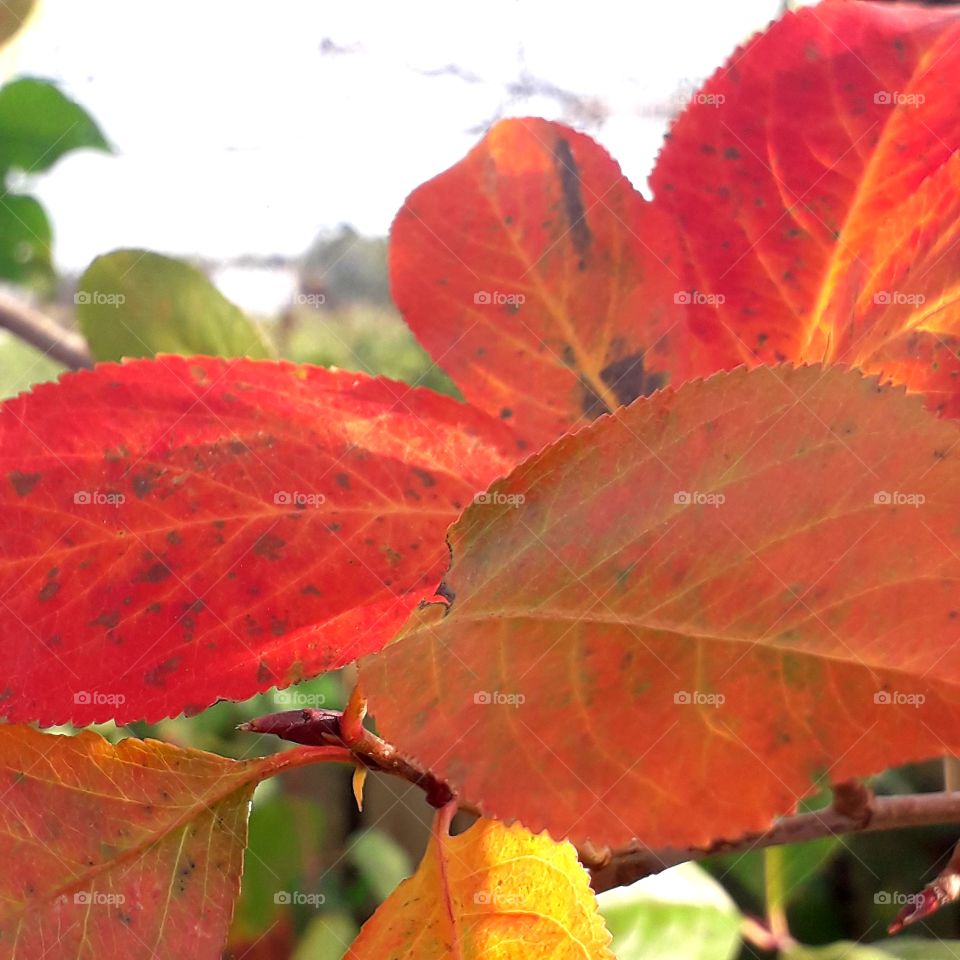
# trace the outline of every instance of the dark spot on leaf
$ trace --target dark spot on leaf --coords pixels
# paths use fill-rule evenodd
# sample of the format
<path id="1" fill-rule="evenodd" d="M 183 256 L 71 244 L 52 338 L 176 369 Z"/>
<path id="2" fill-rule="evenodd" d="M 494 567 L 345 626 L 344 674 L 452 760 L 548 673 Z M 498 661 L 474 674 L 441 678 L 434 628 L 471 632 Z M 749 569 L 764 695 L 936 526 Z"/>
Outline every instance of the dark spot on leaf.
<path id="1" fill-rule="evenodd" d="M 46 583 L 38 593 L 38 600 L 41 602 L 46 602 L 53 598 L 60 589 L 60 585 L 58 582 L 51 580 Z"/>
<path id="2" fill-rule="evenodd" d="M 175 530 L 170 530 L 166 535 L 166 540 L 169 544 L 174 545 L 179 545 L 182 543 L 182 539 L 179 533 Z"/>
<path id="3" fill-rule="evenodd" d="M 301 588 L 300 593 L 307 596 L 320 596 L 322 595 L 319 589 L 313 584 L 307 584 Z"/>
<path id="4" fill-rule="evenodd" d="M 256 677 L 258 684 L 264 684 L 275 678 L 275 676 L 273 672 L 265 662 L 261 660 L 259 664 Z"/>
<path id="5" fill-rule="evenodd" d="M 38 473 L 30 474 L 26 474 L 19 471 L 12 471 L 8 474 L 8 478 L 18 496 L 23 497 L 27 496 L 41 478 L 42 474 Z"/>
<path id="6" fill-rule="evenodd" d="M 91 622 L 91 626 L 102 626 L 107 629 L 111 629 L 116 627 L 120 621 L 120 610 L 115 610 L 101 614 Z"/>
<path id="7" fill-rule="evenodd" d="M 554 151 L 554 165 L 560 180 L 563 194 L 565 216 L 570 226 L 569 233 L 575 251 L 583 256 L 589 248 L 592 240 L 591 232 L 586 221 L 585 210 L 582 198 L 580 173 L 567 140 L 560 137 L 557 141 Z"/>
<path id="8" fill-rule="evenodd" d="M 141 573 L 139 580 L 142 582 L 148 582 L 153 583 L 160 582 L 171 576 L 172 571 L 168 565 L 162 561 L 154 563 Z"/>
<path id="9" fill-rule="evenodd" d="M 164 687 L 167 678 L 177 669 L 182 659 L 178 656 L 173 656 L 159 664 L 144 675 L 144 680 L 147 685 L 155 687 Z"/>
<path id="10" fill-rule="evenodd" d="M 512 417 L 513 413 L 512 409 L 506 407 L 501 409 L 499 415 L 501 419 L 508 419 Z"/>
<path id="11" fill-rule="evenodd" d="M 270 533 L 265 533 L 258 537 L 253 546 L 253 554 L 263 557 L 271 561 L 276 561 L 280 559 L 282 548 L 287 544 L 284 540 Z"/>
<path id="12" fill-rule="evenodd" d="M 446 581 L 442 581 L 437 588 L 436 592 L 438 596 L 444 598 L 451 606 L 453 603 L 456 595 L 454 591 L 447 585 Z"/>
<path id="13" fill-rule="evenodd" d="M 349 475 L 343 472 L 337 473 L 335 478 L 336 482 L 342 489 L 350 489 L 350 480 Z"/>
<path id="14" fill-rule="evenodd" d="M 601 370 L 600 376 L 603 381 L 614 393 L 620 404 L 627 405 L 640 397 L 645 396 L 664 386 L 667 377 L 662 373 L 646 373 L 644 366 L 644 355 L 642 350 L 634 354 L 614 361 Z"/>
<path id="15" fill-rule="evenodd" d="M 413 466 L 410 471 L 419 479 L 423 486 L 428 488 L 436 485 L 436 479 L 432 474 L 425 470 Z"/>

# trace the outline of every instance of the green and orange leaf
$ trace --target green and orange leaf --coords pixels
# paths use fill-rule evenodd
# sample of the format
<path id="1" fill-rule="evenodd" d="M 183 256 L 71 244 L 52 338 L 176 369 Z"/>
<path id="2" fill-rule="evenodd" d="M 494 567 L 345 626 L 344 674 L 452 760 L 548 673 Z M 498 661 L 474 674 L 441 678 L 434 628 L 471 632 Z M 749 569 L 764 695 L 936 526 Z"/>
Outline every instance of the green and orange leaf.
<path id="1" fill-rule="evenodd" d="M 313 759 L 317 752 L 306 748 L 242 763 L 153 741 L 125 740 L 114 746 L 89 731 L 70 737 L 42 734 L 28 727 L 0 726 L 0 780 L 3 797 L 3 829 L 0 833 L 0 860 L 8 867 L 0 873 L 0 957 L 27 960 L 65 956 L 95 960 L 105 957 L 204 958 L 219 959 L 239 886 L 250 801 L 256 783 L 265 778 Z"/>
<path id="2" fill-rule="evenodd" d="M 919 399 L 840 369 L 778 367 L 722 374 L 644 399 L 551 446 L 519 467 L 450 529 L 452 561 L 441 592 L 448 600 L 415 612 L 395 643 L 362 662 L 362 681 L 382 735 L 449 782 L 486 813 L 579 842 L 688 846 L 765 828 L 825 777 L 838 781 L 960 748 L 960 527 L 960 427 L 926 413 Z"/>

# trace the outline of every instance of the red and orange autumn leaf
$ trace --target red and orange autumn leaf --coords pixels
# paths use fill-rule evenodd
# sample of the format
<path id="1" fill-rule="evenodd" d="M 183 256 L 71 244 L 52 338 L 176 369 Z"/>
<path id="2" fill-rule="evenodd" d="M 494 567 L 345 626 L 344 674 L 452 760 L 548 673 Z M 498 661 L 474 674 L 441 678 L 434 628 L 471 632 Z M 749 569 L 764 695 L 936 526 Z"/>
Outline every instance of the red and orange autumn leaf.
<path id="1" fill-rule="evenodd" d="M 70 737 L 42 734 L 28 727 L 0 726 L 0 790 L 3 826 L 0 841 L 0 957 L 37 960 L 68 956 L 88 960 L 112 957 L 219 959 L 239 887 L 250 799 L 256 782 L 311 759 L 316 752 L 306 748 L 242 763 L 153 741 L 125 740 L 114 746 L 89 731 Z"/>
<path id="2" fill-rule="evenodd" d="M 453 560 L 442 593 L 453 601 L 416 611 L 395 643 L 361 663 L 362 681 L 382 735 L 456 786 L 487 814 L 559 836 L 617 846 L 635 837 L 651 845 L 687 846 L 766 828 L 774 816 L 790 811 L 814 779 L 840 780 L 960 748 L 960 427 L 926 413 L 920 399 L 841 369 L 777 367 L 723 374 L 655 394 L 551 446 L 493 487 L 487 503 L 473 505 L 449 533 Z"/>
<path id="3" fill-rule="evenodd" d="M 955 399 L 957 312 L 952 286 L 943 279 L 958 272 L 955 151 L 960 147 L 960 119 L 952 95 L 960 65 L 960 15 L 954 8 L 830 0 L 786 15 L 738 51 L 704 86 L 673 126 L 650 180 L 657 207 L 672 214 L 683 240 L 686 283 L 700 295 L 688 307 L 691 330 L 704 347 L 705 373 L 738 365 L 792 359 L 848 363 L 910 381 L 912 390 L 930 389 L 930 406 L 960 414 L 960 399 Z M 925 305 L 916 306 L 915 294 L 925 295 Z"/>
<path id="4" fill-rule="evenodd" d="M 4 404 L 0 412 L 0 505 L 5 533 L 0 544 L 0 648 L 5 666 L 0 715 L 44 723 L 147 719 L 201 709 L 219 698 L 240 699 L 344 664 L 384 643 L 422 596 L 432 592 L 446 563 L 443 532 L 477 491 L 505 471 L 518 452 L 506 426 L 446 397 L 365 375 L 266 362 L 168 357 L 76 373 Z"/>
<path id="5" fill-rule="evenodd" d="M 494 821 L 480 820 L 459 837 L 434 836 L 415 875 L 403 882 L 378 909 L 345 955 L 348 960 L 461 960 L 549 958 L 553 960 L 614 960 L 607 947 L 610 937 L 599 914 L 588 876 L 570 843 L 556 843 L 546 835 L 534 836 L 518 825 L 507 827 Z"/>
<path id="6" fill-rule="evenodd" d="M 832 0 L 788 15 L 736 52 L 694 98 L 674 125 L 651 178 L 654 203 L 643 201 L 601 146 L 560 124 L 528 119 L 499 122 L 464 160 L 413 192 L 394 222 L 390 252 L 392 291 L 411 328 L 474 404 L 510 420 L 522 436 L 538 444 L 659 386 L 739 365 L 794 360 L 841 362 L 890 376 L 928 393 L 931 408 L 960 414 L 957 308 L 950 278 L 960 270 L 954 173 L 945 169 L 960 145 L 960 123 L 951 92 L 960 67 L 960 14 L 940 8 Z M 925 248 L 923 263 L 910 260 L 911 240 Z"/>
<path id="7" fill-rule="evenodd" d="M 669 243 L 670 223 L 637 193 L 609 155 L 590 139 L 564 126 L 539 119 L 511 119 L 498 123 L 462 162 L 414 191 L 398 214 L 391 231 L 390 266 L 392 293 L 406 320 L 437 363 L 449 372 L 469 402 L 511 423 L 520 436 L 538 446 L 614 407 L 651 392 L 677 371 L 678 358 L 684 356 L 680 307 L 673 302 L 679 281 Z"/>

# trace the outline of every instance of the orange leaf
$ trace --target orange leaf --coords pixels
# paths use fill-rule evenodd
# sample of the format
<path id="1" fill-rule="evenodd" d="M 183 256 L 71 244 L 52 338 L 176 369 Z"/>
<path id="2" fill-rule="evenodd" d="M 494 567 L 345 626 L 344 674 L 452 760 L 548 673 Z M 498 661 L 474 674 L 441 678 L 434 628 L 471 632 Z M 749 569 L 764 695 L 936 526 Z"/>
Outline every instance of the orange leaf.
<path id="1" fill-rule="evenodd" d="M 282 770 L 314 759 L 317 752 L 305 748 L 247 762 L 235 762 L 194 750 L 184 750 L 154 741 L 125 740 L 114 746 L 89 731 L 74 737 L 47 735 L 26 727 L 0 726 L 0 782 L 3 786 L 4 829 L 0 833 L 0 861 L 7 866 L 0 874 L 0 955 L 25 960 L 70 956 L 100 960 L 146 956 L 157 958 L 219 958 L 239 887 L 249 805 L 255 783 Z"/>
<path id="2" fill-rule="evenodd" d="M 689 308 L 689 324 L 701 343 L 699 371 L 789 359 L 843 361 L 909 378 L 912 387 L 922 386 L 918 375 L 894 364 L 909 356 L 930 367 L 942 358 L 954 376 L 958 366 L 950 340 L 939 346 L 933 338 L 947 322 L 952 336 L 953 317 L 922 318 L 914 311 L 865 310 L 881 282 L 903 284 L 887 293 L 926 292 L 928 312 L 945 289 L 940 273 L 957 272 L 958 254 L 950 248 L 956 231 L 955 174 L 942 171 L 960 144 L 960 118 L 952 93 L 960 66 L 960 15 L 954 8 L 830 0 L 785 16 L 738 51 L 706 84 L 674 125 L 651 179 L 656 206 L 672 214 L 681 230 L 687 283 L 697 294 Z M 910 267 L 915 243 L 926 260 Z M 942 408 L 942 383 L 930 403 Z"/>
<path id="3" fill-rule="evenodd" d="M 918 399 L 841 369 L 779 367 L 722 374 L 644 399 L 559 442 L 517 468 L 450 530 L 452 561 L 442 593 L 453 601 L 414 612 L 399 640 L 361 663 L 361 681 L 383 736 L 454 785 L 487 814 L 598 845 L 626 843 L 635 836 L 649 845 L 687 846 L 768 827 L 772 818 L 793 809 L 814 778 L 839 781 L 960 747 L 960 599 L 960 426 L 928 415 Z"/>
<path id="4" fill-rule="evenodd" d="M 548 957 L 552 960 L 587 960 L 613 957 L 606 947 L 610 938 L 599 915 L 587 875 L 570 844 L 553 842 L 547 835 L 534 836 L 518 826 L 507 827 L 494 821 L 480 820 L 464 834 L 453 838 L 436 833 L 416 873 L 397 888 L 367 923 L 346 955 L 347 960 L 475 960 L 495 956 L 504 960 Z"/>
<path id="5" fill-rule="evenodd" d="M 422 596 L 432 593 L 447 560 L 442 534 L 468 502 L 517 457 L 515 442 L 503 424 L 446 397 L 360 374 L 258 361 L 168 357 L 156 360 L 104 365 L 39 388 L 0 407 L 0 639 L 5 675 L 0 712 L 12 720 L 88 723 L 114 718 L 121 722 L 198 711 L 219 698 L 239 699 L 343 665 L 384 643 Z"/>
<path id="6" fill-rule="evenodd" d="M 926 395 L 929 407 L 950 417 L 960 417 L 960 357 L 960 183 L 960 152 L 927 179 L 898 208 L 883 219 L 859 247 L 857 258 L 837 281 L 835 295 L 827 309 L 833 334 L 828 359 L 854 363 L 865 370 L 883 375 Z"/>
<path id="7" fill-rule="evenodd" d="M 539 119 L 509 119 L 498 123 L 460 163 L 414 191 L 398 214 L 391 232 L 390 270 L 393 295 L 406 320 L 434 358 L 449 373 L 471 403 L 508 421 L 522 437 L 538 446 L 577 425 L 650 392 L 680 373 L 682 307 L 673 304 L 679 281 L 670 266 L 672 226 L 633 189 L 611 157 L 591 139 L 564 126 Z"/>

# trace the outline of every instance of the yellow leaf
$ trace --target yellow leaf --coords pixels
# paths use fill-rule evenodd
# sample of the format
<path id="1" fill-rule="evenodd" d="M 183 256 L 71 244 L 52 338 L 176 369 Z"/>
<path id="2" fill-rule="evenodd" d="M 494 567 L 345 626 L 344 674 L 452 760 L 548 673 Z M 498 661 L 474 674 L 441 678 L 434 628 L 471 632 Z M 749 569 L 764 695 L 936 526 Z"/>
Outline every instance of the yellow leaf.
<path id="1" fill-rule="evenodd" d="M 348 960 L 474 960 L 495 957 L 499 960 L 595 960 L 613 958 L 607 947 L 610 937 L 602 921 L 586 873 L 570 843 L 555 843 L 547 834 L 533 835 L 517 824 L 508 827 L 497 821 L 481 820 L 463 834 L 452 838 L 436 831 L 415 875 L 402 883 L 369 920 L 347 954 Z"/>

